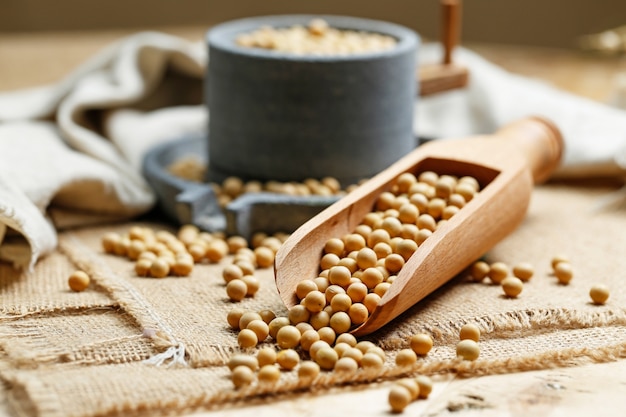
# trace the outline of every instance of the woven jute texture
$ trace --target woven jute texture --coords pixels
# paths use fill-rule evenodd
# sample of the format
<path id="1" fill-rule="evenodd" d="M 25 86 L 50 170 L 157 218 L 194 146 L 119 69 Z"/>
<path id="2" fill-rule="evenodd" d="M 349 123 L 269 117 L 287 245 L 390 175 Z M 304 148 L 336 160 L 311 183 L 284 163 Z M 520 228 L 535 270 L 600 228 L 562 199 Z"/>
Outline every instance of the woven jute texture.
<path id="1" fill-rule="evenodd" d="M 221 272 L 229 258 L 215 265 L 197 265 L 190 277 L 157 279 L 136 277 L 132 261 L 102 253 L 101 236 L 108 231 L 127 232 L 131 223 L 68 231 L 61 235 L 60 251 L 40 261 L 33 273 L 22 273 L 0 264 L 0 376 L 8 388 L 9 402 L 16 415 L 39 416 L 71 416 L 152 415 L 219 407 L 253 397 L 271 401 L 273 395 L 290 392 L 304 396 L 308 390 L 323 390 L 333 386 L 362 383 L 420 373 L 429 374 L 452 372 L 468 375 L 512 372 L 615 360 L 626 356 L 626 291 L 622 285 L 626 262 L 623 251 L 626 246 L 626 209 L 617 207 L 594 208 L 613 188 L 602 186 L 551 184 L 536 188 L 526 220 L 518 229 L 484 256 L 488 262 L 503 261 L 510 265 L 528 261 L 535 266 L 535 275 L 517 300 L 504 297 L 499 286 L 471 282 L 462 273 L 386 327 L 367 338 L 388 351 L 386 367 L 378 374 L 360 372 L 348 378 L 325 372 L 309 386 L 301 386 L 293 372 L 283 372 L 277 387 L 252 386 L 242 390 L 233 390 L 225 364 L 231 354 L 238 351 L 236 333 L 226 325 L 226 313 L 236 305 L 250 310 L 273 309 L 279 316 L 286 313 L 275 288 L 271 269 L 256 271 L 262 287 L 256 296 L 235 304 L 227 300 Z M 407 370 L 394 366 L 395 351 L 408 347 L 408 336 L 423 331 L 430 333 L 436 342 L 432 352 Z M 480 358 L 472 363 L 454 358 L 459 328 L 466 323 L 476 323 L 482 330 Z M 560 285 L 551 273 L 550 259 L 559 253 L 570 256 L 576 276 L 568 286 Z M 78 267 L 92 275 L 93 283 L 87 291 L 75 294 L 67 289 L 67 276 Z M 602 307 L 591 303 L 588 292 L 593 283 L 606 283 L 611 289 L 610 301 Z"/>

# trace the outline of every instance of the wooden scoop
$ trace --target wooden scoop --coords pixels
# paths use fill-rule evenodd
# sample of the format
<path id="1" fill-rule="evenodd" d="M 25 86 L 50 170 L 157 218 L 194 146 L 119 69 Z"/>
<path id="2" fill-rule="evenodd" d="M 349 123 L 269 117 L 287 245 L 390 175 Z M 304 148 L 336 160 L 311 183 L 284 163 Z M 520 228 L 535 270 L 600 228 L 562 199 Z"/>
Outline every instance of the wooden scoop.
<path id="1" fill-rule="evenodd" d="M 435 231 L 412 255 L 398 274 L 396 279 L 366 322 L 351 332 L 357 335 L 365 335 L 380 328 L 459 273 L 516 228 L 525 216 L 534 184 L 546 180 L 559 163 L 562 154 L 563 142 L 559 131 L 551 122 L 538 118 L 527 118 L 508 125 L 494 134 L 460 139 L 442 139 L 424 144 L 352 192 L 311 219 L 294 232 L 278 251 L 275 261 L 276 286 L 287 308 L 299 303 L 294 292 L 299 281 L 317 277 L 326 240 L 353 232 L 368 212 L 372 211 L 378 196 L 385 191 L 389 191 L 399 175 L 405 172 L 419 173 L 428 170 L 443 174 L 475 177 L 480 183 L 481 191 L 447 222 Z"/>

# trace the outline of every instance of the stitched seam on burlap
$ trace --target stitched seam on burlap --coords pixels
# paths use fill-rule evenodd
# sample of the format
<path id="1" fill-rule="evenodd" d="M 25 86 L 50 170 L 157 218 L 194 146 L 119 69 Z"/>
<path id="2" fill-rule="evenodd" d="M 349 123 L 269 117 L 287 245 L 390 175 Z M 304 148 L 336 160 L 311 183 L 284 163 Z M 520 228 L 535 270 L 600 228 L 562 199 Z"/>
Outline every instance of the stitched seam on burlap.
<path id="1" fill-rule="evenodd" d="M 167 348 L 165 356 L 158 358 L 155 364 L 159 365 L 168 359 L 173 359 L 173 363 L 184 364 L 184 344 L 176 339 L 171 328 L 154 312 L 150 303 L 129 283 L 115 272 L 91 250 L 87 249 L 87 245 L 71 232 L 66 232 L 59 238 L 59 249 L 66 254 L 71 261 L 90 275 L 95 283 L 101 287 L 129 314 L 136 320 L 146 333 L 155 333 L 150 335 L 156 345 L 162 345 Z M 164 342 L 158 339 L 165 339 Z"/>

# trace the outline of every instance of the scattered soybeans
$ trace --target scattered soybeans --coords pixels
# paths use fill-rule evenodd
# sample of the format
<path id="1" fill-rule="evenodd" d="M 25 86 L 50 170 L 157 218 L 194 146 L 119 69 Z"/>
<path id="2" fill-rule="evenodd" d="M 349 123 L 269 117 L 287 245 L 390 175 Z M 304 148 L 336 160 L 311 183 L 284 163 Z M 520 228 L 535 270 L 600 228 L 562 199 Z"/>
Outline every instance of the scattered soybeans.
<path id="1" fill-rule="evenodd" d="M 474 342 L 478 342 L 480 338 L 481 332 L 479 328 L 474 324 L 469 323 L 462 326 L 460 330 L 459 335 L 460 340 L 473 340 Z"/>
<path id="2" fill-rule="evenodd" d="M 88 288 L 90 282 L 90 278 L 88 274 L 83 271 L 79 270 L 74 272 L 69 276 L 68 281 L 68 285 L 71 290 L 77 292 L 81 292 Z"/>
<path id="3" fill-rule="evenodd" d="M 608 299 L 610 295 L 609 289 L 606 285 L 602 284 L 595 284 L 590 288 L 589 294 L 594 304 L 601 305 L 605 304 Z"/>
<path id="4" fill-rule="evenodd" d="M 388 396 L 388 401 L 392 412 L 397 413 L 403 412 L 406 407 L 411 403 L 412 399 L 411 393 L 405 386 L 399 385 L 394 385 L 390 390 Z"/>
<path id="5" fill-rule="evenodd" d="M 254 381 L 255 377 L 254 373 L 249 367 L 245 366 L 238 366 L 232 370 L 231 379 L 235 388 L 239 388 L 250 385 Z"/>
<path id="6" fill-rule="evenodd" d="M 427 377 L 421 375 L 415 378 L 404 378 L 397 381 L 392 385 L 388 395 L 388 402 L 393 413 L 401 413 L 413 401 L 420 399 L 424 399 L 428 397 L 432 390 L 432 381 Z"/>
<path id="7" fill-rule="evenodd" d="M 555 264 L 554 270 L 554 274 L 558 280 L 560 284 L 566 285 L 570 282 L 573 277 L 573 270 L 570 263 L 565 261 L 561 261 Z"/>
<path id="8" fill-rule="evenodd" d="M 507 277 L 501 281 L 501 286 L 505 295 L 511 298 L 515 298 L 522 292 L 523 288 L 523 284 L 522 280 L 516 277 Z"/>
<path id="9" fill-rule="evenodd" d="M 534 268 L 530 263 L 524 262 L 517 264 L 513 267 L 513 275 L 523 281 L 526 282 L 530 280 L 534 274 Z"/>
<path id="10" fill-rule="evenodd" d="M 491 281 L 496 284 L 500 284 L 509 274 L 509 267 L 503 262 L 496 262 L 490 265 L 489 273 L 487 274 Z"/>
<path id="11" fill-rule="evenodd" d="M 431 336 L 425 333 L 419 333 L 411 337 L 409 341 L 411 349 L 418 355 L 423 356 L 427 355 L 433 347 L 433 340 Z"/>
<path id="12" fill-rule="evenodd" d="M 472 361 L 478 358 L 480 353 L 480 349 L 478 343 L 473 340 L 469 339 L 465 339 L 457 343 L 456 350 L 457 356 L 462 358 L 464 360 Z"/>

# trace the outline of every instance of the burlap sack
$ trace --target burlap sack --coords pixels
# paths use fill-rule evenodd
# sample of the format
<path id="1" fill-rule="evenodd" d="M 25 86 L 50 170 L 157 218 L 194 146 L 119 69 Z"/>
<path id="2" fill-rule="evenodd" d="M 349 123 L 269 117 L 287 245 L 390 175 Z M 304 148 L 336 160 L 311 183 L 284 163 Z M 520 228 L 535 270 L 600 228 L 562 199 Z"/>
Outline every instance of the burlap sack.
<path id="1" fill-rule="evenodd" d="M 237 350 L 236 333 L 229 329 L 224 317 L 235 304 L 254 311 L 270 307 L 280 315 L 285 313 L 274 286 L 271 270 L 259 270 L 257 274 L 263 285 L 256 296 L 236 304 L 227 300 L 221 270 L 230 260 L 214 265 L 198 265 L 190 277 L 157 279 L 136 277 L 131 261 L 103 253 L 99 241 L 105 231 L 126 232 L 132 225 L 122 224 L 64 232 L 60 237 L 60 251 L 40 261 L 33 273 L 19 273 L 5 265 L 0 265 L 0 376 L 8 385 L 9 400 L 17 416 L 75 416 L 150 415 L 216 407 L 268 393 L 294 392 L 305 396 L 306 389 L 317 390 L 349 383 L 374 381 L 408 374 L 454 372 L 469 375 L 511 372 L 614 360 L 626 356 L 626 293 L 622 284 L 626 261 L 621 252 L 625 246 L 626 214 L 619 206 L 596 210 L 596 204 L 614 188 L 582 185 L 552 184 L 537 188 L 527 217 L 520 228 L 486 255 L 486 261 L 501 261 L 511 264 L 524 261 L 532 263 L 537 271 L 518 299 L 505 298 L 498 286 L 468 281 L 463 273 L 382 330 L 368 337 L 389 352 L 385 369 L 377 374 L 359 372 L 356 376 L 340 378 L 332 373 L 324 373 L 309 387 L 301 387 L 294 372 L 283 372 L 278 386 L 270 388 L 257 386 L 234 391 L 225 362 Z M 420 330 L 431 333 L 436 347 L 409 370 L 394 366 L 395 351 L 408 346 L 407 338 Z M 472 363 L 454 359 L 459 327 L 466 323 L 476 323 L 482 330 L 480 358 Z M 560 285 L 551 274 L 550 258 L 558 253 L 570 256 L 576 273 L 570 285 Z M 75 268 L 85 269 L 92 275 L 94 284 L 84 293 L 72 293 L 67 289 L 66 278 Z M 598 281 L 611 287 L 611 297 L 605 306 L 591 304 L 588 289 Z"/>

